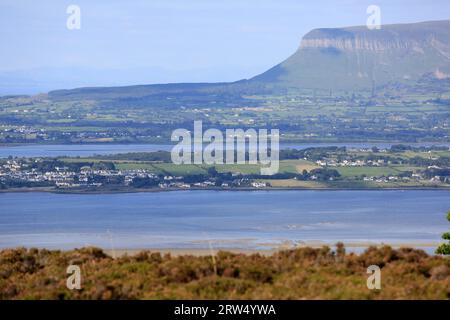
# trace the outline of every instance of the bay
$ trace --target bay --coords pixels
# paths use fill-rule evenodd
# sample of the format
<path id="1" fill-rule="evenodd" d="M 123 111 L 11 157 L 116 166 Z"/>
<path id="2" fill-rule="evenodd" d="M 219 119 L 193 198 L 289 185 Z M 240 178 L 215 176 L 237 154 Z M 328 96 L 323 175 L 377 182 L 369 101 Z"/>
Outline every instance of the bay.
<path id="1" fill-rule="evenodd" d="M 396 245 L 406 244 L 425 248 L 432 253 L 432 247 L 440 243 L 440 235 L 450 228 L 444 214 L 450 210 L 450 192 L 443 190 L 352 190 L 332 191 L 285 190 L 281 191 L 184 191 L 141 193 L 96 194 L 10 193 L 0 193 L 0 248 L 24 246 L 57 249 L 67 249 L 89 245 L 99 246 L 106 249 L 117 248 L 131 249 L 154 248 L 210 248 L 270 249 L 284 245 L 333 244 L 340 241 L 362 247 L 372 244 L 386 243 Z"/>
<path id="2" fill-rule="evenodd" d="M 87 157 L 97 155 L 117 154 L 120 153 L 139 152 L 170 151 L 174 145 L 166 144 L 52 144 L 25 144 L 27 145 L 5 146 L 0 146 L 0 158 L 6 158 L 10 156 L 15 157 L 55 157 L 59 156 L 80 157 Z M 280 144 L 280 149 L 302 149 L 314 147 L 339 146 L 345 146 L 351 148 L 370 148 L 374 146 L 381 148 L 388 148 L 396 143 L 284 143 Z M 408 145 L 417 146 L 431 146 L 433 145 L 450 147 L 450 143 L 408 143 Z"/>

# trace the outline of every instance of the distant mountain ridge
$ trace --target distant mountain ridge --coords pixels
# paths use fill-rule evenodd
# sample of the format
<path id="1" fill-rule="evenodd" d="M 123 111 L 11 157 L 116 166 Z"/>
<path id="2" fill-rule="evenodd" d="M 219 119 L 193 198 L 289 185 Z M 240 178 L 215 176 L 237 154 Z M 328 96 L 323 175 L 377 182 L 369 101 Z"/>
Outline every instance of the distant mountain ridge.
<path id="1" fill-rule="evenodd" d="M 383 25 L 380 30 L 369 30 L 366 26 L 326 29 L 314 29 L 304 36 L 298 50 L 290 57 L 278 65 L 260 75 L 254 77 L 251 81 L 269 84 L 278 87 L 305 89 L 358 91 L 367 91 L 386 86 L 402 84 L 412 86 L 425 77 L 430 76 L 440 80 L 450 78 L 450 20 L 407 24 Z"/>
<path id="2" fill-rule="evenodd" d="M 166 95 L 208 96 L 212 99 L 225 98 L 230 95 L 258 94 L 290 91 L 297 92 L 321 92 L 332 95 L 346 95 L 354 93 L 376 94 L 380 92 L 399 92 L 403 90 L 422 90 L 434 92 L 450 91 L 450 20 L 405 24 L 382 25 L 380 30 L 370 30 L 365 26 L 338 28 L 314 29 L 304 36 L 297 51 L 289 58 L 265 72 L 250 79 L 229 83 L 206 83 L 143 85 L 138 86 L 85 88 L 51 91 L 48 96 L 52 99 L 137 99 L 142 103 L 155 97 L 162 98 Z"/>

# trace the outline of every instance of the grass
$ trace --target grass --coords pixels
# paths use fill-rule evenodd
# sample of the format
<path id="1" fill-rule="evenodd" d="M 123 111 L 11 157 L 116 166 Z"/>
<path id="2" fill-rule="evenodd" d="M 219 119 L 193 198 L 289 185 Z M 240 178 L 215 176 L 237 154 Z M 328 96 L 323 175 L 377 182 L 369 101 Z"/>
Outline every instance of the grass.
<path id="1" fill-rule="evenodd" d="M 156 169 L 168 174 L 175 175 L 184 175 L 203 174 L 207 174 L 207 173 L 206 169 L 200 166 L 196 165 L 186 164 L 182 165 L 178 165 L 170 163 L 161 163 L 159 164 L 155 164 L 152 166 Z"/>
<path id="2" fill-rule="evenodd" d="M 259 181 L 268 183 L 273 187 L 283 187 L 290 188 L 288 187 L 297 188 L 326 188 L 327 184 L 319 182 L 313 181 L 304 181 L 292 179 L 277 179 L 275 180 L 263 179 L 261 180 L 257 180 Z"/>
<path id="3" fill-rule="evenodd" d="M 246 165 L 240 164 L 224 164 L 222 165 L 217 165 L 215 166 L 218 172 L 223 172 L 221 173 L 228 172 L 236 173 L 249 174 L 259 174 L 261 166 L 258 164 L 244 164 Z"/>
<path id="4" fill-rule="evenodd" d="M 352 177 L 364 175 L 369 176 L 382 176 L 395 175 L 402 171 L 407 171 L 406 168 L 410 167 L 391 167 L 392 166 L 382 167 L 362 166 L 360 167 L 336 167 L 336 170 L 344 177 Z M 405 170 L 401 169 L 405 168 Z"/>
<path id="5" fill-rule="evenodd" d="M 149 163 L 145 163 L 127 162 L 118 162 L 114 161 L 114 162 L 116 169 L 121 170 L 134 170 L 143 169 L 156 173 L 161 173 L 162 171 L 155 167 L 153 164 Z"/>
<path id="6" fill-rule="evenodd" d="M 312 162 L 304 160 L 282 160 L 284 161 L 280 161 L 280 172 L 298 173 L 302 173 L 303 170 L 310 171 L 317 168 L 321 167 Z"/>

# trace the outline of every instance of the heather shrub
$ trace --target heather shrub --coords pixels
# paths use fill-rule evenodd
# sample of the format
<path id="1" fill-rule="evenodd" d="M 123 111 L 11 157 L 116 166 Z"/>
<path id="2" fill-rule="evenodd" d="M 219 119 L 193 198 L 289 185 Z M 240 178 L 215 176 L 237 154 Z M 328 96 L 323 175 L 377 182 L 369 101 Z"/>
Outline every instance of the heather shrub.
<path id="1" fill-rule="evenodd" d="M 124 256 L 113 259 L 97 248 L 84 248 L 65 252 L 23 248 L 0 250 L 0 299 L 448 299 L 450 295 L 450 259 L 442 256 L 429 256 L 424 251 L 406 248 L 396 250 L 386 246 L 378 248 L 371 247 L 361 254 L 345 253 L 345 247 L 339 243 L 334 253 L 330 248 L 302 248 L 280 251 L 269 256 L 258 254 L 248 255 L 219 251 L 214 260 L 209 256 L 181 256 L 175 257 L 147 251 L 131 256 Z M 82 273 L 82 290 L 70 290 L 66 288 L 66 268 L 71 263 L 78 263 Z M 367 265 L 378 264 L 382 271 L 382 290 L 372 291 L 366 288 Z"/>

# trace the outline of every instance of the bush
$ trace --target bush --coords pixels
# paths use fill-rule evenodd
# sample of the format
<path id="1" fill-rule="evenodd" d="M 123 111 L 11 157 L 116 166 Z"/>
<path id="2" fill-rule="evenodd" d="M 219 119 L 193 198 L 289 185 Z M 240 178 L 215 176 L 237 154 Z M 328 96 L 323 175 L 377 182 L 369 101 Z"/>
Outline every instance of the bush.
<path id="1" fill-rule="evenodd" d="M 437 254 L 446 255 L 450 255 L 450 241 L 449 243 L 445 243 L 440 245 L 436 250 L 435 253 Z M 450 233 L 448 232 L 447 232 L 442 235 L 442 239 L 446 240 L 450 240 Z M 450 221 L 450 211 L 448 212 L 447 213 L 447 220 Z"/>

